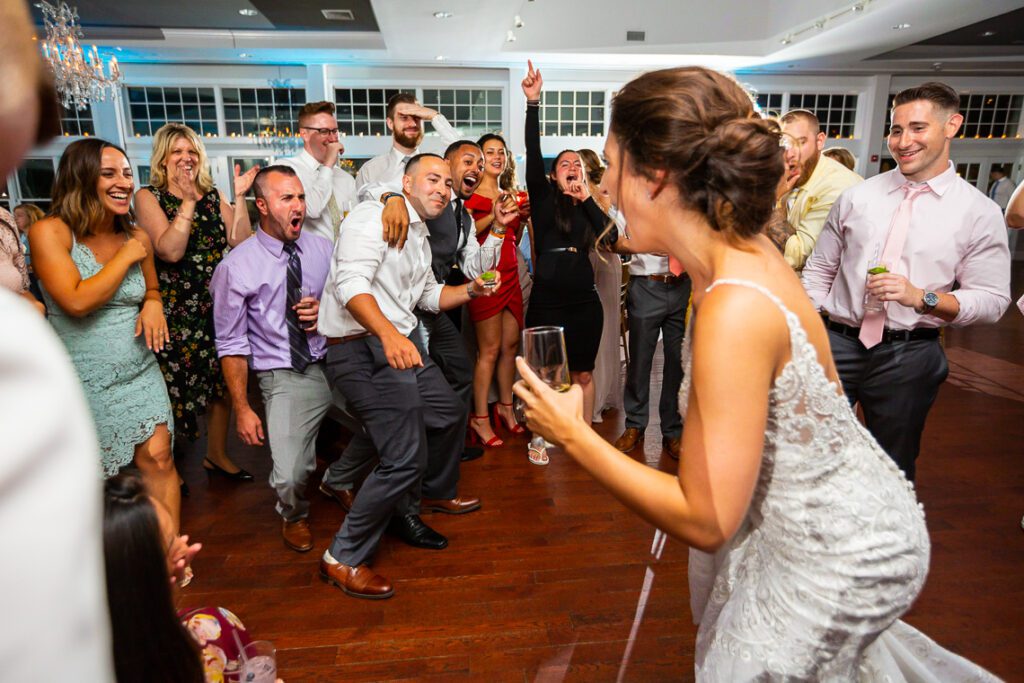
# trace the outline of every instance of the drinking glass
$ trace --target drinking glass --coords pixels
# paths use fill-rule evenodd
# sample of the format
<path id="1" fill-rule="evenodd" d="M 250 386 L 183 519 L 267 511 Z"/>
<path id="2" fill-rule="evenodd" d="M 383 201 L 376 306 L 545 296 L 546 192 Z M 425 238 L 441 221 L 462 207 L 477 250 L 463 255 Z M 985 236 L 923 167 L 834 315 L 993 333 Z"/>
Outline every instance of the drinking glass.
<path id="1" fill-rule="evenodd" d="M 865 313 L 875 313 L 884 311 L 884 302 L 876 296 L 872 295 L 867 289 L 867 284 L 872 275 L 890 272 L 890 264 L 884 261 L 874 259 L 869 262 L 865 278 L 865 290 L 863 302 L 863 308 Z"/>
<path id="2" fill-rule="evenodd" d="M 571 382 L 567 359 L 563 328 L 555 326 L 527 327 L 522 332 L 522 355 L 528 366 L 549 386 L 559 392 L 567 392 L 571 386 Z M 539 450 L 545 448 L 545 440 L 541 436 L 534 434 L 531 439 L 531 447 Z M 525 416 L 521 416 L 525 407 L 520 400 L 517 405 L 517 420 L 525 421 Z"/>
<path id="3" fill-rule="evenodd" d="M 239 680 L 242 683 L 273 683 L 277 680 L 276 657 L 276 651 L 272 641 L 260 640 L 254 641 L 245 646 L 241 654 L 241 660 Z"/>
<path id="4" fill-rule="evenodd" d="M 485 281 L 485 286 L 489 288 L 493 287 L 497 284 L 496 277 L 496 270 L 500 253 L 499 249 L 492 247 L 481 247 L 478 254 L 481 277 Z"/>

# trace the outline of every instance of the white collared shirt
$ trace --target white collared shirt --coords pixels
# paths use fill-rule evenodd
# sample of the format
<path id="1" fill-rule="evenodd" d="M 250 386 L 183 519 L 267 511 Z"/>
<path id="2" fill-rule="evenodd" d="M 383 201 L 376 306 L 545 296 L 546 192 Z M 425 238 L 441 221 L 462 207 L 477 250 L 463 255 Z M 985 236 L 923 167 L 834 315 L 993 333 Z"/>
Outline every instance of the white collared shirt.
<path id="1" fill-rule="evenodd" d="M 987 196 L 958 176 L 951 161 L 947 170 L 926 182 L 933 191 L 919 194 L 912 204 L 911 222 L 900 261 L 891 270 L 906 277 L 911 284 L 928 292 L 955 294 L 961 308 L 952 325 L 958 327 L 978 323 L 995 323 L 1010 303 L 1010 258 L 1002 212 Z M 844 191 L 835 202 L 816 245 L 802 272 L 802 283 L 815 306 L 839 323 L 857 327 L 863 321 L 863 302 L 869 261 L 882 252 L 895 214 L 905 194 L 899 189 L 909 181 L 897 169 L 875 176 Z M 917 314 L 912 307 L 888 303 L 886 327 L 902 330 L 946 325 L 942 318 Z"/>
<path id="2" fill-rule="evenodd" d="M 393 145 L 386 153 L 368 160 L 360 169 L 356 177 L 356 186 L 358 190 L 358 201 L 380 198 L 369 193 L 371 186 L 380 185 L 392 185 L 396 184 L 400 187 L 406 161 L 422 151 L 422 145 L 409 154 L 404 153 Z M 439 114 L 429 121 L 433 128 L 439 135 L 444 147 L 440 150 L 439 154 L 443 154 L 445 147 L 458 139 L 458 134 L 443 115 Z"/>
<path id="3" fill-rule="evenodd" d="M 410 222 L 407 241 L 402 250 L 387 245 L 383 238 L 382 215 L 384 206 L 377 200 L 361 202 L 345 220 L 336 243 L 329 273 L 321 302 L 317 330 L 326 337 L 343 337 L 367 331 L 347 309 L 348 301 L 361 294 L 371 294 L 383 314 L 401 334 L 408 336 L 415 328 L 418 322 L 413 312 L 417 307 L 429 312 L 438 313 L 443 286 L 437 283 L 432 270 L 427 227 L 406 198 Z"/>
<path id="4" fill-rule="evenodd" d="M 1015 190 L 1016 185 L 1013 180 L 1007 177 L 1003 177 L 996 181 L 990 186 L 989 195 L 1000 207 L 1004 212 Z"/>
<path id="5" fill-rule="evenodd" d="M 668 256 L 649 253 L 637 253 L 632 255 L 629 267 L 630 276 L 666 275 L 670 274 Z"/>
<path id="6" fill-rule="evenodd" d="M 354 206 L 357 196 L 355 179 L 347 172 L 337 166 L 331 167 L 325 166 L 312 157 L 305 148 L 298 155 L 276 162 L 294 168 L 303 185 L 306 196 L 306 217 L 302 229 L 326 238 L 333 243 L 335 239 L 335 232 L 330 212 L 327 207 L 329 199 L 333 194 L 339 210 L 344 214 L 346 201 L 350 204 L 349 211 Z"/>

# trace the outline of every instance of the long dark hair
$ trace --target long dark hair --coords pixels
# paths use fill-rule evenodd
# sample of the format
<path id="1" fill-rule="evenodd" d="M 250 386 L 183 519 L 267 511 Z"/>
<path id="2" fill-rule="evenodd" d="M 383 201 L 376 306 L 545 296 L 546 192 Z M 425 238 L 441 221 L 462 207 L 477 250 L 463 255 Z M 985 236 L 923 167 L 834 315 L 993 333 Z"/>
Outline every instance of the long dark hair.
<path id="1" fill-rule="evenodd" d="M 574 199 L 562 191 L 555 179 L 554 170 L 557 166 L 561 157 L 567 154 L 577 154 L 583 160 L 578 151 L 571 149 L 565 149 L 558 153 L 551 166 L 552 170 L 549 176 L 549 180 L 552 189 L 555 213 L 555 227 L 564 235 L 571 235 L 573 214 L 577 211 L 583 210 L 574 203 Z M 585 236 L 584 248 L 589 251 L 596 244 L 597 234 L 591 229 Z M 580 182 L 588 182 L 585 176 L 580 178 Z M 587 172 L 584 164 L 583 174 Z"/>
<path id="2" fill-rule="evenodd" d="M 105 219 L 106 211 L 96 193 L 102 165 L 102 153 L 105 148 L 117 149 L 127 159 L 126 153 L 119 146 L 101 139 L 91 137 L 76 141 L 68 146 L 60 159 L 52 192 L 52 205 L 50 213 L 66 223 L 78 239 L 93 234 L 95 228 Z M 134 230 L 134 214 L 130 211 L 125 215 L 114 215 L 114 232 L 131 235 Z"/>
<path id="3" fill-rule="evenodd" d="M 155 509 L 138 477 L 133 475 L 120 475 L 105 481 L 104 542 L 108 602 L 111 620 L 116 679 L 120 682 L 149 681 L 163 683 L 201 683 L 204 679 L 203 667 L 198 647 L 178 618 L 173 605 L 165 554 Z"/>

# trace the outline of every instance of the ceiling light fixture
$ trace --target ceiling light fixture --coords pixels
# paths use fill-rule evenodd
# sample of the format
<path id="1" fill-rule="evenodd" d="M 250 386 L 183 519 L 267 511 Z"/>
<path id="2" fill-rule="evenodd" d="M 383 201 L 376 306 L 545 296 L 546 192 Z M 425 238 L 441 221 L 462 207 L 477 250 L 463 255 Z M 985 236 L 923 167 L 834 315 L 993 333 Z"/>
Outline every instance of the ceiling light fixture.
<path id="1" fill-rule="evenodd" d="M 988 30 L 990 31 L 986 31 L 981 34 L 982 37 L 990 37 L 996 35 L 996 31 Z"/>
<path id="2" fill-rule="evenodd" d="M 244 53 L 239 53 L 239 58 L 243 59 L 247 59 L 252 57 L 252 54 L 242 52 Z"/>
<path id="3" fill-rule="evenodd" d="M 892 26 L 893 31 L 894 30 L 902 30 L 907 29 L 911 27 L 911 24 L 907 23 L 902 23 Z"/>
<path id="4" fill-rule="evenodd" d="M 446 59 L 447 58 L 443 55 L 437 55 L 435 58 L 436 61 L 441 62 L 445 61 Z"/>
<path id="5" fill-rule="evenodd" d="M 446 19 L 451 18 L 454 16 L 452 12 L 446 11 L 435 11 L 433 14 L 434 17 L 438 19 Z"/>
<path id="6" fill-rule="evenodd" d="M 789 35 L 780 40 L 781 45 L 788 45 L 792 43 L 792 39 Z"/>
<path id="7" fill-rule="evenodd" d="M 45 36 L 40 46 L 43 57 L 53 76 L 56 89 L 65 108 L 83 110 L 94 101 L 106 101 L 108 97 L 116 99 L 123 79 L 115 57 L 110 58 L 109 65 L 101 58 L 94 44 L 89 51 L 79 43 L 83 36 L 80 25 L 77 8 L 71 8 L 62 0 L 55 6 L 45 2 L 41 3 Z"/>
<path id="8" fill-rule="evenodd" d="M 517 38 L 512 30 L 508 30 L 506 37 L 506 42 L 511 43 L 516 42 Z"/>
<path id="9" fill-rule="evenodd" d="M 823 21 L 819 21 L 814 24 L 814 28 L 818 30 L 823 30 L 825 26 L 825 22 Z"/>
<path id="10" fill-rule="evenodd" d="M 516 15 L 514 18 L 514 24 L 515 28 L 522 28 L 524 27 L 524 23 L 520 16 Z"/>
<path id="11" fill-rule="evenodd" d="M 260 13 L 256 10 L 251 8 L 244 8 L 237 10 L 240 15 L 249 17 L 256 16 Z"/>
<path id="12" fill-rule="evenodd" d="M 851 12 L 855 13 L 860 12 L 864 10 L 864 5 L 859 3 L 854 5 L 850 8 Z"/>

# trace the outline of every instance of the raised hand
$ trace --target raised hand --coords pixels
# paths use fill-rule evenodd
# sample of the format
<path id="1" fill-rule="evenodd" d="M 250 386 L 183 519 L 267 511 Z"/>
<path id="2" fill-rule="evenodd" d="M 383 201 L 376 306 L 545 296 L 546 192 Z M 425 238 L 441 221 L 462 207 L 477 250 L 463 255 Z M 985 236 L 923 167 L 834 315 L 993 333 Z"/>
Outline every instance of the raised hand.
<path id="1" fill-rule="evenodd" d="M 437 111 L 419 104 L 403 103 L 396 110 L 396 114 L 401 114 L 410 117 L 414 117 L 422 121 L 429 121 L 433 119 L 438 115 Z"/>
<path id="2" fill-rule="evenodd" d="M 244 196 L 250 189 L 256 176 L 260 169 L 258 165 L 251 168 L 243 174 L 241 172 L 241 166 L 238 164 L 234 164 L 234 195 L 236 198 Z"/>
<path id="3" fill-rule="evenodd" d="M 528 60 L 528 72 L 522 83 L 522 89 L 528 101 L 534 101 L 539 100 L 543 84 L 543 80 L 539 69 L 535 69 L 531 60 Z"/>
<path id="4" fill-rule="evenodd" d="M 565 194 L 580 202 L 584 201 L 591 196 L 588 185 L 585 181 L 576 181 L 568 184 Z"/>
<path id="5" fill-rule="evenodd" d="M 191 162 L 184 160 L 176 164 L 176 180 L 182 194 L 183 201 L 198 201 L 202 198 L 202 194 L 197 186 L 197 180 L 198 170 Z"/>
<path id="6" fill-rule="evenodd" d="M 507 229 L 515 220 L 516 216 L 520 214 L 520 209 L 513 194 L 507 193 L 503 193 L 498 200 L 494 202 L 493 210 L 494 222 L 503 228 Z"/>

